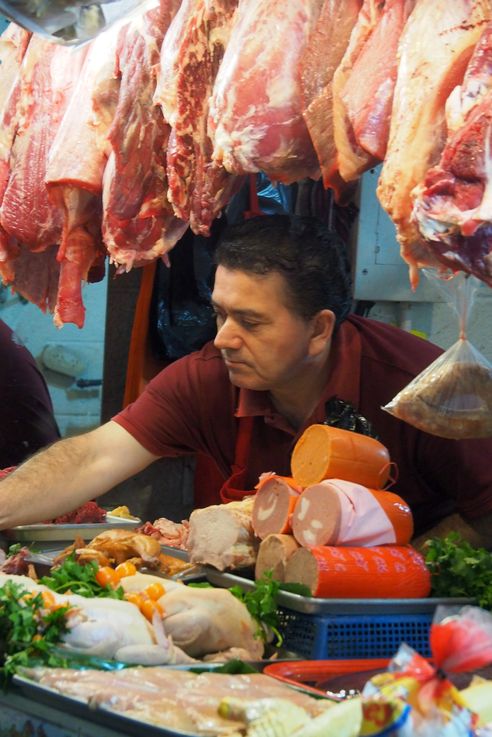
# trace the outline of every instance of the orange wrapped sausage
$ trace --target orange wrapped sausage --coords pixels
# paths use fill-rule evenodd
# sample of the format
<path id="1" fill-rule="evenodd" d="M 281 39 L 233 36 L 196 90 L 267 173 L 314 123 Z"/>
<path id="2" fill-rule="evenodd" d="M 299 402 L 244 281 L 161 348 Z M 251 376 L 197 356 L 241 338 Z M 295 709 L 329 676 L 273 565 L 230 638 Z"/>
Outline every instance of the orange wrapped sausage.
<path id="1" fill-rule="evenodd" d="M 307 428 L 295 445 L 291 460 L 291 470 L 295 483 L 304 488 L 328 478 L 336 478 L 355 482 L 372 489 L 382 489 L 389 479 L 390 467 L 389 452 L 380 442 L 371 437 L 321 424 L 314 424 Z"/>
<path id="2" fill-rule="evenodd" d="M 290 523 L 291 514 L 298 500 L 301 489 L 292 478 L 279 476 L 272 473 L 264 473 L 260 478 L 254 500 L 252 515 L 252 524 L 255 535 L 261 539 L 266 538 L 269 534 L 290 532 L 291 528 Z"/>
<path id="3" fill-rule="evenodd" d="M 368 546 L 386 544 L 407 545 L 413 536 L 413 517 L 410 509 L 403 499 L 394 493 L 387 491 L 369 489 L 359 484 L 338 479 L 329 479 L 313 485 L 304 490 L 293 512 L 291 520 L 292 531 L 299 544 L 305 547 L 324 545 L 356 545 Z"/>
<path id="4" fill-rule="evenodd" d="M 425 564 L 423 556 L 410 546 L 389 546 L 361 547 L 348 547 L 318 546 L 311 548 L 299 548 L 287 561 L 284 581 L 304 584 L 309 588 L 313 596 L 327 598 L 415 598 L 426 597 L 430 592 L 431 585 L 429 572 Z"/>

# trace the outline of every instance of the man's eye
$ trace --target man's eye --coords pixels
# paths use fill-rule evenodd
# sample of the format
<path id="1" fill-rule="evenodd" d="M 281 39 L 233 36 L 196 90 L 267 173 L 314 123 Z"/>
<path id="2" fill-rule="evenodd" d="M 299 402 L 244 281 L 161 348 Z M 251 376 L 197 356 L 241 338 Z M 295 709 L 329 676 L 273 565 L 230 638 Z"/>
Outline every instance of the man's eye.
<path id="1" fill-rule="evenodd" d="M 258 327 L 259 327 L 259 323 L 245 320 L 244 319 L 241 323 L 242 327 L 243 327 L 247 330 L 253 330 Z"/>

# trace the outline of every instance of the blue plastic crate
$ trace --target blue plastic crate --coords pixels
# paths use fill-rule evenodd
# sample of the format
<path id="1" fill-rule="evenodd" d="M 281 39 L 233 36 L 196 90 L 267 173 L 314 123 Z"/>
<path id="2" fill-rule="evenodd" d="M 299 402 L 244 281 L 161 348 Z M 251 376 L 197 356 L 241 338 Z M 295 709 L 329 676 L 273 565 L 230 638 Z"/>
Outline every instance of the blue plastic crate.
<path id="1" fill-rule="evenodd" d="M 284 647 L 307 659 L 348 659 L 391 658 L 397 651 L 403 641 L 425 657 L 430 657 L 429 636 L 432 613 L 348 615 L 307 614 L 285 609 L 281 609 L 281 630 L 284 637 Z"/>

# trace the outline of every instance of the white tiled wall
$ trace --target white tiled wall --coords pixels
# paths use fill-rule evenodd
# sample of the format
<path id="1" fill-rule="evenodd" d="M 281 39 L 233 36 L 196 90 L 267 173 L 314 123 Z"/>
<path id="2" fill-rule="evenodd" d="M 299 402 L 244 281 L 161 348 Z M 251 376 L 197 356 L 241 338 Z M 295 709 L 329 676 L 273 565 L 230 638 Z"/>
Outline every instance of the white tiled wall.
<path id="1" fill-rule="evenodd" d="M 83 289 L 83 297 L 86 308 L 86 318 L 84 327 L 80 330 L 72 325 L 66 325 L 59 329 L 53 325 L 52 316 L 43 314 L 38 307 L 25 303 L 16 296 L 4 290 L 0 293 L 5 301 L 0 303 L 0 316 L 16 333 L 19 339 L 26 345 L 38 362 L 45 376 L 53 402 L 56 417 L 63 436 L 77 434 L 99 425 L 101 403 L 102 385 L 80 389 L 75 382 L 79 379 L 97 381 L 102 381 L 103 375 L 104 340 L 107 280 L 99 283 L 85 285 Z M 62 357 L 64 351 L 69 351 L 69 356 L 78 358 L 81 369 L 75 377 L 48 369 L 43 365 L 42 356 L 45 346 L 58 345 Z"/>

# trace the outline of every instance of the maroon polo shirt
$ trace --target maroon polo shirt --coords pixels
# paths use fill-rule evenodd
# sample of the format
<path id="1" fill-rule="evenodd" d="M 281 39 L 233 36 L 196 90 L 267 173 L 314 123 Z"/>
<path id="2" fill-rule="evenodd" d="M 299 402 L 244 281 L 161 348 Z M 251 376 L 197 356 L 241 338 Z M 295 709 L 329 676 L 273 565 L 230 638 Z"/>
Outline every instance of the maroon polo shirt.
<path id="1" fill-rule="evenodd" d="M 17 341 L 12 330 L 0 319 L 0 469 L 18 464 L 43 447 L 57 440 L 60 436 L 53 412 L 52 403 L 45 380 L 30 352 Z"/>
<path id="2" fill-rule="evenodd" d="M 492 440 L 454 441 L 425 434 L 380 409 L 442 352 L 439 348 L 402 330 L 370 319 L 350 316 L 341 326 L 333 341 L 331 369 L 324 392 L 315 411 L 297 434 L 271 404 L 268 393 L 234 388 L 231 383 L 220 355 L 211 342 L 201 350 L 173 363 L 151 381 L 141 396 L 113 419 L 128 431 L 148 450 L 159 456 L 176 456 L 200 451 L 212 457 L 226 479 L 231 473 L 239 417 L 255 416 L 253 436 L 248 466 L 248 488 L 254 488 L 260 474 L 269 471 L 288 476 L 293 446 L 307 425 L 325 421 L 325 402 L 333 397 L 349 402 L 368 420 L 399 469 L 398 481 L 392 489 L 406 500 L 412 508 L 417 534 L 424 531 L 452 512 L 457 511 L 470 519 L 492 511 Z"/>

